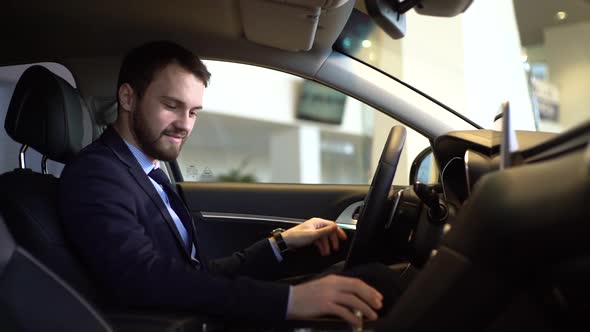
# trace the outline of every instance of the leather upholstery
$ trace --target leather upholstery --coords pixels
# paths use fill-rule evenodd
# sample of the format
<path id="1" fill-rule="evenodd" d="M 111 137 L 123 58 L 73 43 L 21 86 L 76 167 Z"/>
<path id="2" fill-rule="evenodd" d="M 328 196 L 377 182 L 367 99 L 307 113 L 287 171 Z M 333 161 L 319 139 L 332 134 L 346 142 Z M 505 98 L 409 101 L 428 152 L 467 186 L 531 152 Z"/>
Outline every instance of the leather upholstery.
<path id="1" fill-rule="evenodd" d="M 52 160 L 64 163 L 81 149 L 84 132 L 82 107 L 77 92 L 70 84 L 44 67 L 36 65 L 30 67 L 23 73 L 16 86 L 6 115 L 5 128 L 9 136 L 19 143 L 28 145 Z"/>
<path id="2" fill-rule="evenodd" d="M 116 120 L 118 115 L 118 104 L 115 98 L 113 97 L 92 96 L 92 97 L 87 98 L 87 102 L 94 120 L 93 133 L 95 140 L 99 137 L 109 125 L 113 124 Z"/>
<path id="3" fill-rule="evenodd" d="M 15 244 L 5 225 L 2 217 L 0 216 L 0 276 L 0 326 L 11 331 L 75 331 L 108 332 L 113 330 L 94 308 L 65 283 L 61 279 L 33 257 L 25 250 Z"/>
<path id="4" fill-rule="evenodd" d="M 11 172 L 0 175 L 0 209 L 12 234 L 17 240 L 20 245 L 55 272 L 78 291 L 90 299 L 95 299 L 95 293 L 85 272 L 80 265 L 79 260 L 64 237 L 62 226 L 57 214 L 57 185 L 58 179 L 51 175 L 45 175 L 33 172 L 29 169 L 17 169 Z"/>
<path id="5" fill-rule="evenodd" d="M 53 176 L 36 173 L 29 169 L 17 169 L 0 176 L 0 209 L 12 234 L 21 246 L 67 281 L 72 286 L 90 299 L 95 298 L 89 280 L 63 235 L 62 226 L 57 214 L 57 185 L 58 179 Z M 23 73 L 16 86 L 6 117 L 5 127 L 10 136 L 21 143 L 29 145 L 50 159 L 63 162 L 80 150 L 83 145 L 84 134 L 82 101 L 79 95 L 71 85 L 44 67 L 32 66 Z M 89 116 L 86 122 L 91 122 Z"/>

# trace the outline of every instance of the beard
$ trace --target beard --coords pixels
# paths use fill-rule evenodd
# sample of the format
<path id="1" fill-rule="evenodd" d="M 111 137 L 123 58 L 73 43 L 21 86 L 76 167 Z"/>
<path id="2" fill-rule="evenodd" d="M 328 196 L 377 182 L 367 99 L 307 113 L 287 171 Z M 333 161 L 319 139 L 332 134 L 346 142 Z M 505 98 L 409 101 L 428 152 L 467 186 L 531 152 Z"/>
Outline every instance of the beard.
<path id="1" fill-rule="evenodd" d="M 150 127 L 150 125 L 141 109 L 137 108 L 133 114 L 131 128 L 137 142 L 140 147 L 146 155 L 161 161 L 171 161 L 176 160 L 188 136 L 187 132 L 183 130 L 180 130 L 171 125 L 160 132 Z M 175 144 L 171 143 L 166 140 L 166 135 L 178 135 L 184 137 L 180 144 Z"/>

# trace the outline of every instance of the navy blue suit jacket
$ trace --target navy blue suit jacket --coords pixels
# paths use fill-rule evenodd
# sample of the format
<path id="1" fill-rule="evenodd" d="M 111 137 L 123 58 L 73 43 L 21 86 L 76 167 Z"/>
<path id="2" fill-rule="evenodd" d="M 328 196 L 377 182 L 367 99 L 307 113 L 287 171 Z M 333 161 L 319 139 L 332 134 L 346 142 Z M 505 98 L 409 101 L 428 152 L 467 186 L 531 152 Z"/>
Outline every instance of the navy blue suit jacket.
<path id="1" fill-rule="evenodd" d="M 279 265 L 267 239 L 261 240 L 250 247 L 227 258 L 206 263 L 208 272 L 194 265 L 163 202 L 147 176 L 122 139 L 114 129 L 109 128 L 97 141 L 87 147 L 71 162 L 65 167 L 60 179 L 59 208 L 66 233 L 108 302 L 130 307 L 159 308 L 175 310 L 188 310 L 200 313 L 260 319 L 284 319 L 289 294 L 288 285 L 266 281 L 275 277 Z"/>

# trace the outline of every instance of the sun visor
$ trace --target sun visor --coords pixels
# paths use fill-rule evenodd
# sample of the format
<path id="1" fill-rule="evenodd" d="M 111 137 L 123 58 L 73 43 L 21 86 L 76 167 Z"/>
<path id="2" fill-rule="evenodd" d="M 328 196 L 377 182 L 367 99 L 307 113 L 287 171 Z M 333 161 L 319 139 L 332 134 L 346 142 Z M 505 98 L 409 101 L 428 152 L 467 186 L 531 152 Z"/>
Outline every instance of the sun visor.
<path id="1" fill-rule="evenodd" d="M 317 29 L 320 16 L 323 11 L 339 7 L 350 0 L 279 0 L 274 1 L 262 0 L 240 0 L 240 7 L 245 37 L 250 41 L 264 45 L 291 51 L 310 50 L 313 44 Z"/>

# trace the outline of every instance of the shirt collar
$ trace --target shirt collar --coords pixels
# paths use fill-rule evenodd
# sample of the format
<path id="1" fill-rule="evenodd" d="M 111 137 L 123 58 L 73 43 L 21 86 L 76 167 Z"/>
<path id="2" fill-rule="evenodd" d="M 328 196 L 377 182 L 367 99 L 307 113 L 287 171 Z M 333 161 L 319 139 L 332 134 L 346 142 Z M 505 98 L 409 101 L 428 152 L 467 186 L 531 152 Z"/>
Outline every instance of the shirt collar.
<path id="1" fill-rule="evenodd" d="M 148 156 L 139 149 L 133 145 L 125 141 L 125 143 L 129 149 L 140 165 L 145 174 L 149 174 L 152 170 L 160 167 L 160 161 L 158 160 L 157 159 L 155 163 L 152 162 Z"/>

